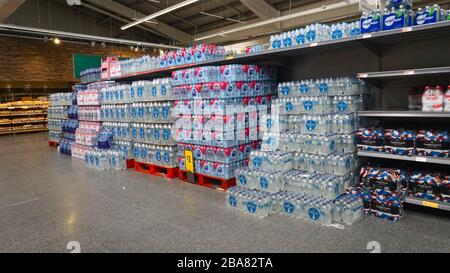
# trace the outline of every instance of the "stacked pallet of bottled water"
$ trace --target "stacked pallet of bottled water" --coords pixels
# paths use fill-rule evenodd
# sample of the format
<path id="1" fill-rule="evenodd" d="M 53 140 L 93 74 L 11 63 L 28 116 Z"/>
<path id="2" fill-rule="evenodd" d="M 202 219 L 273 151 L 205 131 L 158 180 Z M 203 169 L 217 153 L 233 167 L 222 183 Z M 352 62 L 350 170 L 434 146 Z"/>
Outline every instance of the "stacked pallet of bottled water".
<path id="1" fill-rule="evenodd" d="M 67 120 L 69 113 L 69 109 L 72 104 L 71 97 L 71 93 L 57 93 L 50 95 L 50 105 L 48 108 L 48 121 L 49 137 L 49 141 L 60 143 L 63 136 L 63 120 Z"/>
<path id="2" fill-rule="evenodd" d="M 193 151 L 195 173 L 221 179 L 228 179 L 233 178 L 236 169 L 246 165 L 251 150 L 259 149 L 261 136 L 258 115 L 262 111 L 269 109 L 272 97 L 276 90 L 276 70 L 272 68 L 253 65 L 224 65 L 222 66 L 209 66 L 175 71 L 172 76 L 174 87 L 175 108 L 174 113 L 178 118 L 176 124 L 175 133 L 178 144 L 178 162 L 181 170 L 186 170 L 185 161 L 185 151 Z"/>
<path id="3" fill-rule="evenodd" d="M 102 103 L 100 110 L 100 118 L 103 123 L 103 128 L 112 134 L 113 140 L 113 151 L 118 152 L 124 155 L 126 160 L 130 160 L 133 159 L 133 151 L 132 153 L 133 141 L 131 131 L 132 118 L 131 113 L 131 109 L 133 101 L 131 95 L 132 86 L 129 84 L 118 84 L 105 87 L 100 90 Z M 117 162 L 113 160 L 112 163 Z"/>
<path id="4" fill-rule="evenodd" d="M 254 191 L 270 193 L 272 198 L 271 205 L 272 210 L 263 209 L 270 212 L 279 213 L 328 225 L 334 222 L 345 223 L 352 223 L 361 217 L 362 199 L 347 197 L 344 189 L 355 184 L 356 157 L 355 134 L 357 124 L 355 112 L 362 108 L 362 96 L 366 89 L 361 81 L 350 78 L 339 78 L 302 81 L 294 83 L 280 83 L 279 88 L 279 98 L 273 101 L 270 118 L 265 119 L 266 132 L 263 137 L 262 150 L 251 153 L 248 167 L 237 170 L 236 175 L 238 186 L 228 194 L 228 205 L 243 202 L 239 207 L 247 213 L 266 216 L 266 212 L 258 214 L 258 207 L 264 208 L 267 204 L 259 204 L 259 194 L 255 196 Z M 355 213 L 353 218 L 346 214 Z"/>
<path id="5" fill-rule="evenodd" d="M 164 78 L 151 81 L 139 81 L 133 82 L 129 89 L 129 94 L 130 102 L 128 116 L 121 122 L 113 124 L 112 128 L 115 128 L 115 134 L 123 145 L 127 141 L 133 141 L 132 148 L 120 146 L 128 152 L 131 152 L 135 160 L 140 163 L 150 164 L 168 168 L 173 168 L 177 167 L 176 154 L 176 143 L 172 135 L 172 128 L 175 118 L 172 113 L 173 105 L 172 97 L 173 91 L 172 82 L 170 78 Z M 127 119 L 132 123 L 124 123 Z"/>

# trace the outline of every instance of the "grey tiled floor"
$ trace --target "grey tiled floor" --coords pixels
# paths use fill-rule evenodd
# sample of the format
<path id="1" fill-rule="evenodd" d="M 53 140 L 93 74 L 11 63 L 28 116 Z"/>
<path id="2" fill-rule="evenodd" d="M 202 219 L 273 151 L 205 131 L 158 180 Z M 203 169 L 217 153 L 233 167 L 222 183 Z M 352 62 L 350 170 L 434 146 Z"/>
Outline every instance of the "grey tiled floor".
<path id="1" fill-rule="evenodd" d="M 275 215 L 262 220 L 239 214 L 225 208 L 224 193 L 177 181 L 170 181 L 130 171 L 118 172 L 114 171 L 100 172 L 85 168 L 82 162 L 60 154 L 47 145 L 46 133 L 0 137 L 0 240 L 0 252 L 68 252 L 65 245 L 72 240 L 80 242 L 82 252 L 368 252 L 366 246 L 369 241 L 379 241 L 383 252 L 450 252 L 450 218 L 446 215 L 431 215 L 417 210 L 408 210 L 404 219 L 398 223 L 387 222 L 369 217 L 358 223 L 343 230 L 335 229 Z"/>

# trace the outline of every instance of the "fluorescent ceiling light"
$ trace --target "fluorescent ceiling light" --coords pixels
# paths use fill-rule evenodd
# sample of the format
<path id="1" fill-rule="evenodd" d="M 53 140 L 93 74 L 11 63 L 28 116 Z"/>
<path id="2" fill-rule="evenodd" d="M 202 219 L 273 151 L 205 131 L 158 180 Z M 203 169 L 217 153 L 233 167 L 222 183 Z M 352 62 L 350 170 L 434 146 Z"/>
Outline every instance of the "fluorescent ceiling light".
<path id="1" fill-rule="evenodd" d="M 158 24 L 158 22 L 157 21 L 147 20 L 149 21 L 145 21 L 145 23 Z M 133 18 L 135 17 L 131 18 L 133 20 L 140 20 L 137 18 Z"/>
<path id="2" fill-rule="evenodd" d="M 294 19 L 299 17 L 313 14 L 321 12 L 344 7 L 350 4 L 345 1 L 338 3 L 324 6 L 291 14 L 262 21 L 251 24 L 218 32 L 208 35 L 200 37 L 195 39 L 195 41 L 199 41 L 209 39 L 215 37 L 233 33 L 254 28 L 280 22 L 289 20 Z"/>
<path id="3" fill-rule="evenodd" d="M 181 49 L 181 47 L 152 43 L 122 39 L 113 38 L 100 36 L 89 35 L 85 34 L 68 32 L 60 31 L 38 28 L 29 27 L 6 24 L 0 24 L 0 30 L 8 30 L 13 32 L 28 33 L 39 35 L 44 35 L 53 36 L 61 38 L 69 38 L 90 41 L 88 42 L 96 41 L 115 44 L 134 45 L 144 47 L 162 48 L 169 49 Z"/>
<path id="4" fill-rule="evenodd" d="M 243 21 L 230 18 L 225 18 L 226 20 L 239 23 L 244 24 L 245 24 L 247 23 Z"/>
<path id="5" fill-rule="evenodd" d="M 224 17 L 217 15 L 205 12 L 204 13 L 203 11 L 199 13 L 205 15 L 212 17 L 218 18 L 220 19 L 224 19 Z"/>
<path id="6" fill-rule="evenodd" d="M 187 0 L 180 3 L 174 5 L 162 10 L 148 16 L 147 16 L 135 21 L 121 27 L 122 30 L 125 30 L 129 28 L 137 25 L 160 16 L 186 6 L 199 1 L 200 0 Z"/>

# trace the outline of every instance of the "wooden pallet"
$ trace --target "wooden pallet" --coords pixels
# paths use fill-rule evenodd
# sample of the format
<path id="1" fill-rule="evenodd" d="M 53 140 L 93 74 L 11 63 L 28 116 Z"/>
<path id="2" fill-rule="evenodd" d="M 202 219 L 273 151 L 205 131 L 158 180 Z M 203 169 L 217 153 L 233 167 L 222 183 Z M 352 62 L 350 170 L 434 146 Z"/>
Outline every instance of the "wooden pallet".
<path id="1" fill-rule="evenodd" d="M 236 186 L 236 179 L 234 178 L 226 179 L 199 174 L 195 174 L 195 180 L 197 185 L 215 189 L 218 190 L 224 191 L 231 187 Z M 179 179 L 186 182 L 190 182 L 187 177 L 187 172 L 182 170 L 179 170 L 178 175 Z"/>
<path id="2" fill-rule="evenodd" d="M 136 162 L 135 160 L 134 165 L 135 172 L 136 171 L 142 173 L 149 174 L 166 178 L 171 179 L 177 178 L 178 176 L 178 168 L 171 168 L 159 166 L 151 164 Z"/>

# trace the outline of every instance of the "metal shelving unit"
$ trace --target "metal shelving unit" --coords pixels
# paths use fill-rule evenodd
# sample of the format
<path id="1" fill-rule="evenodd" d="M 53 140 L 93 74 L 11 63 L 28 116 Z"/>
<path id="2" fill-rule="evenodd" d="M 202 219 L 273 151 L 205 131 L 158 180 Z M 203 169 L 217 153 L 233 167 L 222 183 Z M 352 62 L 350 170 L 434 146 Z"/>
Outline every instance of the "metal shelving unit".
<path id="1" fill-rule="evenodd" d="M 149 80 L 160 77 L 169 77 L 173 71 L 181 69 L 210 65 L 219 65 L 232 63 L 236 64 L 249 62 L 258 63 L 272 61 L 284 57 L 292 57 L 314 53 L 324 52 L 341 48 L 363 47 L 367 46 L 373 48 L 389 43 L 394 43 L 400 41 L 407 41 L 419 39 L 425 37 L 445 37 L 450 35 L 450 20 L 436 23 L 418 26 L 406 27 L 405 28 L 360 35 L 358 36 L 335 40 L 330 40 L 308 44 L 259 52 L 255 53 L 230 56 L 224 58 L 192 64 L 141 72 L 123 76 L 110 78 L 105 80 L 123 81 L 127 82 L 139 80 Z M 402 70 L 398 73 L 412 73 Z M 418 73 L 425 73 L 419 69 Z"/>
<path id="2" fill-rule="evenodd" d="M 33 132 L 40 132 L 47 131 L 47 126 L 38 127 L 40 128 L 34 127 L 38 124 L 47 122 L 47 106 L 37 105 L 21 105 L 19 106 L 4 106 L 0 107 L 0 110 L 6 111 L 10 112 L 7 114 L 1 114 L 0 118 L 9 119 L 9 122 L 0 123 L 2 129 L 8 128 L 8 130 L 1 130 L 0 135 L 24 133 Z M 20 121 L 14 121 L 20 117 L 37 117 L 39 116 L 45 117 L 45 119 L 38 120 Z M 24 129 L 14 129 L 13 130 L 14 126 L 27 125 L 32 125 L 35 126 L 30 128 Z M 37 110 L 41 108 L 40 112 L 33 112 L 27 113 L 26 110 Z M 16 110 L 20 110 L 20 113 L 15 113 Z"/>
<path id="3" fill-rule="evenodd" d="M 357 77 L 360 79 L 379 79 L 401 77 L 427 76 L 436 75 L 450 74 L 450 66 L 445 67 L 436 67 L 426 68 L 412 69 L 400 70 L 388 71 L 372 72 L 358 73 Z"/>
<path id="4" fill-rule="evenodd" d="M 370 157 L 374 158 L 387 159 L 398 160 L 407 161 L 411 161 L 424 163 L 439 164 L 446 165 L 450 165 L 450 158 L 431 157 L 419 156 L 409 156 L 395 155 L 381 152 L 359 151 L 358 152 L 358 156 Z"/>
<path id="5" fill-rule="evenodd" d="M 450 203 L 443 203 L 443 202 L 427 200 L 419 198 L 411 197 L 405 197 L 405 202 L 411 204 L 438 209 L 449 211 L 450 211 Z"/>
<path id="6" fill-rule="evenodd" d="M 432 112 L 414 111 L 410 111 L 406 110 L 402 111 L 396 110 L 375 110 L 373 111 L 362 111 L 358 112 L 358 116 L 361 117 L 382 117 L 405 118 L 450 118 L 450 112 Z"/>

